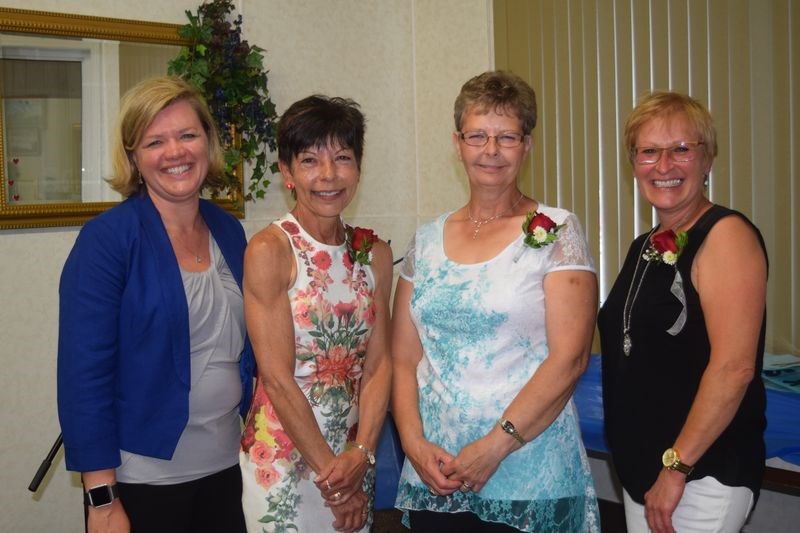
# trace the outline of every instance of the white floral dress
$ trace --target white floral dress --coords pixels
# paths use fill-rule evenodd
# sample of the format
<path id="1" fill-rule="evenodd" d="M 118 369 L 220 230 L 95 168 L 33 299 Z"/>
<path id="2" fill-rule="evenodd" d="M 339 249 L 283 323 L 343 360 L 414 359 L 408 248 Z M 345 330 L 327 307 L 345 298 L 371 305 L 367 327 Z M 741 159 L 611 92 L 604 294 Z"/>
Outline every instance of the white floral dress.
<path id="1" fill-rule="evenodd" d="M 467 444 L 487 434 L 497 422 L 500 416 L 548 355 L 543 284 L 546 274 L 561 270 L 595 270 L 577 217 L 565 210 L 541 205 L 538 210 L 562 226 L 555 242 L 538 249 L 525 246 L 523 233 L 494 258 L 478 264 L 459 264 L 446 257 L 443 246 L 444 225 L 449 213 L 418 229 L 401 267 L 401 276 L 414 285 L 409 311 L 422 341 L 423 355 L 417 368 L 418 400 L 425 438 L 455 455 Z M 430 494 L 407 459 L 402 470 L 396 505 L 399 509 L 450 512 L 472 511 L 485 521 L 504 523 L 526 532 L 599 532 L 599 515 L 590 469 L 581 439 L 575 407 L 571 399 L 550 426 L 532 441 L 506 457 L 481 491 L 440 496 Z"/>
<path id="2" fill-rule="evenodd" d="M 371 267 L 350 262 L 345 245 L 332 246 L 319 243 L 307 234 L 290 213 L 274 223 L 286 233 L 294 251 L 297 268 L 297 279 L 288 293 L 294 318 L 296 351 L 295 379 L 311 406 L 321 432 L 335 453 L 342 452 L 347 441 L 354 439 L 357 432 L 359 391 L 363 362 L 375 317 L 375 306 L 373 301 L 374 279 Z M 326 507 L 318 489 L 313 482 L 315 475 L 285 432 L 259 378 L 242 438 L 240 460 L 243 478 L 243 505 L 249 533 L 290 531 L 304 533 L 332 531 L 333 513 Z M 374 477 L 370 470 L 365 481 L 367 493 L 371 495 Z M 371 525 L 371 515 L 365 529 Z"/>

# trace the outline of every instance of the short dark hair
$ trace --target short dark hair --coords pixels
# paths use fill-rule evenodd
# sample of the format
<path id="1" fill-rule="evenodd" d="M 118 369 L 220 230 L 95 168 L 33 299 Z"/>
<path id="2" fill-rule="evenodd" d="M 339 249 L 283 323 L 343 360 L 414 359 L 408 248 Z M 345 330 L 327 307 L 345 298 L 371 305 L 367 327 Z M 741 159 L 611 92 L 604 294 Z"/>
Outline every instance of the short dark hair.
<path id="1" fill-rule="evenodd" d="M 523 134 L 529 135 L 536 125 L 537 119 L 537 110 L 535 93 L 531 86 L 516 74 L 506 71 L 487 71 L 470 79 L 463 85 L 454 105 L 454 117 L 456 130 L 461 131 L 463 117 L 469 110 L 474 110 L 481 114 L 495 111 L 514 115 L 520 120 Z"/>
<path id="2" fill-rule="evenodd" d="M 289 167 L 295 156 L 310 147 L 319 147 L 337 143 L 340 147 L 353 149 L 359 170 L 363 155 L 365 124 L 365 119 L 356 102 L 347 98 L 312 95 L 294 103 L 286 110 L 279 121 L 277 139 L 279 160 Z"/>

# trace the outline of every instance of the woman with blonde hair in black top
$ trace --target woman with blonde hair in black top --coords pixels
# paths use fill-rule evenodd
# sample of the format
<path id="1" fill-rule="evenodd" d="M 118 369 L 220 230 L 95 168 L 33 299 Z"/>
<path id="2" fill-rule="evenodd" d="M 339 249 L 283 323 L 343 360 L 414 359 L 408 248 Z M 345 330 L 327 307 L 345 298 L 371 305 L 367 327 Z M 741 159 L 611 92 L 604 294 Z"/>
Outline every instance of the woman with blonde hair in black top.
<path id="1" fill-rule="evenodd" d="M 625 262 L 599 316 L 603 363 L 603 385 L 606 431 L 614 465 L 623 487 L 627 523 L 629 532 L 739 532 L 758 496 L 764 466 L 765 392 L 759 375 L 763 362 L 767 268 L 766 250 L 758 229 L 741 213 L 711 203 L 704 193 L 717 148 L 714 126 L 709 112 L 696 100 L 675 92 L 656 92 L 644 97 L 625 124 L 625 139 L 639 190 L 656 211 L 659 224 L 633 242 Z"/>

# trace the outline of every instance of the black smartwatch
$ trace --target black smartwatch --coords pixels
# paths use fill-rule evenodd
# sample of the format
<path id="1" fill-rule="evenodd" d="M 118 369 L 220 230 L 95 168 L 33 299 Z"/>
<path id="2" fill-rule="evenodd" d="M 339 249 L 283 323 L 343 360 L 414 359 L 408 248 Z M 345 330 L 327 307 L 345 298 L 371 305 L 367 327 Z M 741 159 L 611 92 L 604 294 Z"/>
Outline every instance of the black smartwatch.
<path id="1" fill-rule="evenodd" d="M 102 484 L 94 487 L 85 492 L 84 497 L 84 503 L 89 506 L 95 508 L 101 508 L 112 504 L 114 500 L 119 497 L 117 485 Z"/>

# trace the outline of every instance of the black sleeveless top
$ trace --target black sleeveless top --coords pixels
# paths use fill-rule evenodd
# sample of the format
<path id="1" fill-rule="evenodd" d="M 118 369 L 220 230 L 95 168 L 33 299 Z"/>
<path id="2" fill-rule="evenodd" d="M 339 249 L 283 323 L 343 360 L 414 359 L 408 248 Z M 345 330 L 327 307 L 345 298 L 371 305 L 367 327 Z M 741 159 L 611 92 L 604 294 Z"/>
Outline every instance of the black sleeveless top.
<path id="1" fill-rule="evenodd" d="M 605 430 L 615 469 L 623 486 L 634 500 L 643 505 L 645 493 L 655 482 L 662 467 L 661 458 L 663 451 L 673 445 L 686 420 L 710 356 L 710 344 L 698 293 L 691 280 L 692 263 L 700 246 L 715 223 L 725 216 L 741 216 L 756 231 L 766 258 L 766 251 L 761 233 L 741 213 L 713 204 L 688 232 L 688 241 L 675 267 L 658 262 L 649 265 L 632 309 L 630 323 L 632 347 L 629 357 L 623 354 L 623 310 L 636 265 L 640 261 L 642 248 L 649 234 L 639 236 L 631 246 L 621 271 L 599 314 L 598 323 L 601 340 Z M 758 498 L 765 462 L 764 430 L 766 426 L 764 386 L 760 377 L 763 361 L 766 314 L 765 310 L 757 349 L 756 372 L 731 423 L 695 465 L 689 480 L 711 476 L 724 485 L 749 487 Z M 675 278 L 676 267 L 682 277 L 687 311 L 685 326 L 673 336 L 670 332 L 684 307 L 670 289 Z M 631 293 L 632 299 L 647 262 L 642 259 Z M 735 267 L 736 251 L 731 250 L 731 267 Z"/>

